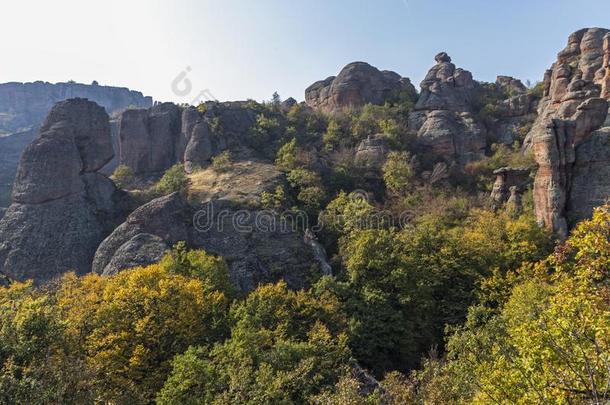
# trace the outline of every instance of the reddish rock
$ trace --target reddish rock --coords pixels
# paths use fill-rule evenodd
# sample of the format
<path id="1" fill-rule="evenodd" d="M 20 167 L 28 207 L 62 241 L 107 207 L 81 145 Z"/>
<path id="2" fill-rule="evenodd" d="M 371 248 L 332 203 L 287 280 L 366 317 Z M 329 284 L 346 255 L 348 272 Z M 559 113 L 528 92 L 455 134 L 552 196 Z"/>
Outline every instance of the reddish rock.
<path id="1" fill-rule="evenodd" d="M 307 105 L 324 112 L 330 113 L 346 108 L 359 108 L 369 103 L 379 105 L 384 104 L 387 100 L 401 96 L 406 96 L 415 99 L 416 91 L 408 78 L 404 78 L 394 72 L 388 71 L 381 71 L 365 62 L 353 62 L 344 67 L 336 77 L 332 76 L 324 80 L 314 83 L 305 90 L 305 98 Z"/>

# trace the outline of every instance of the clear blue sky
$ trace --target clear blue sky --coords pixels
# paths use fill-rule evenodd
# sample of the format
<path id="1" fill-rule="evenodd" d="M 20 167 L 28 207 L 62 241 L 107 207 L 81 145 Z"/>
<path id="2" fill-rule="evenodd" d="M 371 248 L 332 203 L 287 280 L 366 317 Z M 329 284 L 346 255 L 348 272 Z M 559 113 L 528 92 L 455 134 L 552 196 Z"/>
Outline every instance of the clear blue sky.
<path id="1" fill-rule="evenodd" d="M 290 95 L 302 101 L 305 88 L 314 81 L 336 74 L 344 64 L 358 60 L 366 61 L 382 69 L 390 69 L 410 78 L 417 86 L 433 62 L 433 56 L 440 51 L 447 51 L 457 65 L 471 71 L 477 80 L 493 81 L 499 73 L 533 81 L 540 79 L 572 32 L 580 28 L 593 26 L 610 27 L 610 0 L 513 0 L 509 1 L 489 0 L 434 1 L 424 0 L 312 0 L 308 1 L 252 0 L 155 0 L 125 1 L 111 0 L 95 2 L 60 0 L 44 2 L 22 0 L 3 3 L 0 15 L 0 55 L 0 82 L 44 80 L 53 82 L 71 80 L 131 87 L 159 100 L 189 102 L 205 89 L 220 100 L 267 99 L 276 89 L 284 99 Z M 187 68 L 192 90 L 185 96 L 172 91 L 172 81 Z"/>

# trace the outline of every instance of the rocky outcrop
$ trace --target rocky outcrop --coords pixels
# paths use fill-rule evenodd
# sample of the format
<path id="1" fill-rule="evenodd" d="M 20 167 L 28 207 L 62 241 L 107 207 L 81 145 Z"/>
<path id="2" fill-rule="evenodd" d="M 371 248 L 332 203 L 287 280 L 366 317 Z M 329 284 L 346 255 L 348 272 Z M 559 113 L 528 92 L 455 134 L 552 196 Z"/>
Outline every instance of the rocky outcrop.
<path id="1" fill-rule="evenodd" d="M 591 217 L 594 208 L 600 206 L 609 201 L 610 197 L 610 127 L 605 127 L 590 134 L 575 150 L 574 165 L 571 170 L 571 186 L 567 201 L 566 212 L 568 224 L 573 224 L 580 220 Z"/>
<path id="2" fill-rule="evenodd" d="M 247 149 L 248 132 L 256 121 L 256 113 L 243 102 L 207 102 L 201 110 L 194 107 L 187 107 L 183 109 L 172 103 L 159 104 L 147 110 L 127 110 L 120 116 L 119 135 L 120 163 L 131 167 L 135 174 L 142 177 L 157 176 L 176 163 L 184 163 L 186 168 L 190 173 L 194 168 L 208 166 L 212 157 L 228 149 L 237 154 Z"/>
<path id="3" fill-rule="evenodd" d="M 345 108 L 358 108 L 368 104 L 382 105 L 388 100 L 402 96 L 415 100 L 416 90 L 408 78 L 404 78 L 394 72 L 388 71 L 381 71 L 365 62 L 354 62 L 345 66 L 337 76 L 332 76 L 324 80 L 314 83 L 305 90 L 305 100 L 308 105 L 318 110 L 329 113 L 335 112 Z"/>
<path id="4" fill-rule="evenodd" d="M 37 282 L 47 280 L 68 271 L 75 271 L 80 274 L 90 271 L 92 259 L 97 246 L 122 218 L 129 205 L 127 197 L 115 188 L 113 183 L 98 172 L 113 156 L 108 117 L 103 108 L 92 102 L 84 99 L 73 99 L 56 104 L 42 125 L 39 136 L 26 148 L 21 159 L 13 191 L 13 201 L 0 222 L 0 271 L 17 280 L 33 279 Z"/>
<path id="5" fill-rule="evenodd" d="M 516 199 L 516 194 L 520 194 L 523 193 L 531 182 L 529 177 L 530 171 L 528 168 L 520 168 L 504 167 L 494 171 L 493 173 L 496 177 L 491 194 L 492 205 L 494 209 L 498 209 L 508 202 L 511 198 Z"/>
<path id="6" fill-rule="evenodd" d="M 378 134 L 370 136 L 361 141 L 356 150 L 355 159 L 356 164 L 362 167 L 379 170 L 381 169 L 385 162 L 390 149 L 387 139 L 381 134 Z"/>
<path id="7" fill-rule="evenodd" d="M 291 288 L 301 288 L 307 284 L 316 262 L 309 247 L 292 228 L 293 224 L 268 211 L 244 210 L 229 201 L 211 200 L 194 209 L 177 193 L 154 200 L 137 209 L 100 245 L 95 255 L 93 270 L 98 273 L 108 275 L 140 263 L 155 262 L 167 246 L 171 246 L 179 241 L 185 241 L 192 248 L 202 248 L 211 253 L 223 256 L 229 264 L 231 278 L 239 293 L 244 294 L 253 289 L 259 284 L 285 279 Z"/>
<path id="8" fill-rule="evenodd" d="M 176 154 L 176 149 L 179 143 L 179 136 L 181 132 L 181 112 L 178 106 L 172 103 L 161 103 L 147 110 L 135 109 L 129 109 L 121 115 L 119 127 L 120 163 L 128 166 L 138 175 L 162 173 L 179 160 Z"/>
<path id="9" fill-rule="evenodd" d="M 474 118 L 472 107 L 477 97 L 478 85 L 473 79 L 471 73 L 460 68 L 456 68 L 447 54 L 443 52 L 435 56 L 437 64 L 430 70 L 421 84 L 421 92 L 414 111 L 409 118 L 411 128 L 417 132 L 417 144 L 419 148 L 449 160 L 464 164 L 481 157 L 486 147 L 485 130 Z"/>
<path id="10" fill-rule="evenodd" d="M 608 101 L 602 95 L 607 70 L 604 65 L 608 52 L 608 39 L 610 31 L 598 28 L 579 30 L 569 37 L 567 47 L 559 53 L 557 61 L 545 75 L 545 84 L 544 96 L 539 105 L 539 116 L 527 137 L 524 149 L 532 148 L 539 167 L 534 184 L 534 202 L 538 221 L 562 237 L 567 235 L 570 222 L 582 219 L 590 214 L 592 204 L 584 200 L 579 194 L 588 189 L 587 194 L 594 196 L 597 201 L 608 192 L 603 179 L 597 180 L 597 176 L 591 175 L 589 183 L 581 174 L 589 171 L 588 167 L 598 167 L 598 158 L 603 162 L 604 158 L 585 145 L 602 145 L 606 131 L 594 131 L 605 123 L 608 112 Z M 575 169 L 579 172 L 578 181 L 575 188 L 574 181 Z"/>
<path id="11" fill-rule="evenodd" d="M 8 83 L 0 84 L 0 206 L 7 207 L 10 203 L 10 196 L 13 183 L 21 155 L 26 146 L 35 138 L 42 122 L 55 103 L 71 98 L 77 97 L 86 98 L 104 107 L 109 114 L 116 113 L 129 107 L 146 108 L 152 106 L 152 98 L 144 97 L 141 93 L 124 88 L 73 83 L 61 83 L 53 84 L 45 82 L 35 82 L 33 83 Z M 111 161 L 103 173 L 110 174 L 115 167 L 117 163 Z M 118 147 L 114 151 L 118 158 Z"/>

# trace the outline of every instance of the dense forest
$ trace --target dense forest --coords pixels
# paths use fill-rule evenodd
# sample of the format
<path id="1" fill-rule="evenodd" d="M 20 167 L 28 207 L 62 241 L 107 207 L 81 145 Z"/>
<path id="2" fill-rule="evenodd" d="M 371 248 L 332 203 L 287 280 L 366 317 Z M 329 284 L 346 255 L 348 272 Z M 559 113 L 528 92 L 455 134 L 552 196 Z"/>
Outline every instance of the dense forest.
<path id="1" fill-rule="evenodd" d="M 598 207 L 591 219 L 579 223 L 566 240 L 559 240 L 535 222 L 531 189 L 520 200 L 495 207 L 489 200 L 494 170 L 508 165 L 534 168 L 532 158 L 519 147 L 532 124 L 525 121 L 514 147 L 494 143 L 483 158 L 459 167 L 417 149 L 406 119 L 414 104 L 413 94 L 397 94 L 383 105 L 370 105 L 330 115 L 312 110 L 302 104 L 285 105 L 277 94 L 267 103 L 248 102 L 244 107 L 258 114 L 247 140 L 249 147 L 285 174 L 286 183 L 260 195 L 261 204 L 281 216 L 303 211 L 319 225 L 318 239 L 328 254 L 332 275 L 313 268 L 306 288 L 294 290 L 283 281 L 260 285 L 246 294 L 233 288 L 225 259 L 178 242 L 157 264 L 125 270 L 111 276 L 66 274 L 48 283 L 8 282 L 0 290 L 0 404 L 90 403 L 129 404 L 315 404 L 572 403 L 605 403 L 610 400 L 610 206 Z M 193 183 L 203 168 L 185 169 L 177 164 L 155 182 L 139 180 L 128 166 L 119 166 L 113 176 L 115 182 L 144 202 L 175 191 L 194 199 Z M 381 134 L 391 149 L 383 165 L 355 159 L 354 149 L 372 134 Z M 481 122 L 494 119 L 496 90 L 483 93 L 476 112 Z M 209 171 L 228 172 L 241 158 L 227 151 L 213 158 Z M 223 121 L 212 122 L 221 133 Z M 198 106 L 203 114 L 210 102 Z"/>

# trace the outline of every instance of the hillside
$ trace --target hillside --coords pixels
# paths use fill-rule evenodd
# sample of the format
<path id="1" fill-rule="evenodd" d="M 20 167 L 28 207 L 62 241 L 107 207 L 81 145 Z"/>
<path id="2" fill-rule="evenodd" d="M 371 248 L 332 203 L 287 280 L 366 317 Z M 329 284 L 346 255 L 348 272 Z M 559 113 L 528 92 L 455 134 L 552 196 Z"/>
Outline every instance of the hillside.
<path id="1" fill-rule="evenodd" d="M 270 101 L 201 102 L 198 106 L 155 103 L 123 88 L 114 99 L 95 86 L 86 87 L 101 98 L 86 96 L 78 86 L 60 94 L 71 96 L 49 106 L 36 131 L 5 138 L 31 141 L 8 144 L 1 152 L 14 158 L 23 147 L 8 208 L 0 216 L 0 403 L 233 404 L 426 404 L 553 403 L 602 404 L 610 402 L 610 114 L 610 29 L 586 28 L 573 33 L 539 83 L 527 87 L 519 79 L 501 74 L 491 83 L 477 80 L 476 75 L 456 65 L 445 51 L 435 55 L 418 91 L 407 77 L 360 62 L 349 63 L 336 75 L 307 86 L 303 103 L 274 93 Z M 11 130 L 23 127 L 30 95 L 18 102 L 11 98 Z M 135 99 L 144 105 L 127 109 Z M 108 176 L 109 161 L 117 168 Z"/>

